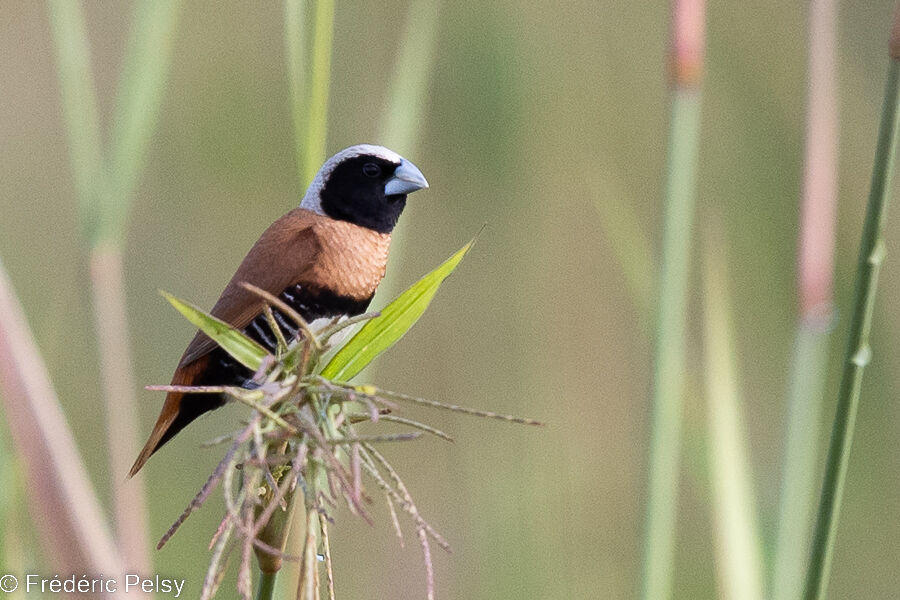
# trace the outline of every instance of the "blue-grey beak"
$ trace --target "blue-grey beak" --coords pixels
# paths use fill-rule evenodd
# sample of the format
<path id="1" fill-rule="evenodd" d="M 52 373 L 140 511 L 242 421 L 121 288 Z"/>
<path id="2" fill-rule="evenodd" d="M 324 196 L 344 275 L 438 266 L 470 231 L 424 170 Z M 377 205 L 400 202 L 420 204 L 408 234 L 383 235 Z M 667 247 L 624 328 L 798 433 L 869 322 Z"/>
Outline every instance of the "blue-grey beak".
<path id="1" fill-rule="evenodd" d="M 424 188 L 428 188 L 428 183 L 421 171 L 412 163 L 405 159 L 402 159 L 401 164 L 395 169 L 393 177 L 386 182 L 384 190 L 386 196 L 401 195 L 405 195 Z"/>

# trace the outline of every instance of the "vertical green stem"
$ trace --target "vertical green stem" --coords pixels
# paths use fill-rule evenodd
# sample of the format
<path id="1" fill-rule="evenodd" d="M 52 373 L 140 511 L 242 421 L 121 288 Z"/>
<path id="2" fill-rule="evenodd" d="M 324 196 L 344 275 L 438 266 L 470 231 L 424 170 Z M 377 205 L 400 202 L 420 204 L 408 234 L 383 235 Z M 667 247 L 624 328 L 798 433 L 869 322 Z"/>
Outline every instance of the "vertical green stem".
<path id="1" fill-rule="evenodd" d="M 327 489 L 326 471 L 312 458 L 308 463 L 306 480 L 307 488 L 305 492 L 305 516 L 304 541 L 302 547 L 298 583 L 296 595 L 297 600 L 319 600 L 319 581 L 317 552 L 319 541 L 319 526 L 318 509 L 316 505 L 318 489 Z M 325 487 L 319 487 L 320 481 Z"/>
<path id="2" fill-rule="evenodd" d="M 812 326 L 807 322 L 801 322 L 797 328 L 793 347 L 785 445 L 778 527 L 771 592 L 773 600 L 795 600 L 802 591 L 805 559 L 809 551 L 809 538 L 815 498 L 819 451 L 819 434 L 821 430 L 822 401 L 826 379 L 830 336 L 825 328 Z"/>
<path id="3" fill-rule="evenodd" d="M 675 534 L 675 519 L 677 504 L 684 379 L 684 336 L 686 317 L 687 294 L 694 207 L 694 195 L 701 100 L 701 93 L 696 89 L 677 89 L 674 93 L 670 137 L 669 160 L 667 172 L 664 236 L 661 254 L 663 260 L 659 286 L 655 359 L 653 378 L 653 411 L 651 427 L 649 481 L 643 572 L 643 598 L 647 600 L 667 599 L 670 593 Z"/>
<path id="4" fill-rule="evenodd" d="M 49 5 L 58 65 L 62 103 L 68 135 L 73 174 L 83 230 L 91 251 L 91 274 L 93 305 L 106 403 L 108 444 L 112 474 L 117 478 L 128 471 L 128 463 L 138 450 L 136 401 L 128 339 L 123 270 L 123 247 L 127 214 L 160 109 L 181 0 L 137 3 L 121 73 L 109 149 L 104 153 L 100 131 L 98 102 L 94 91 L 87 31 L 80 2 L 52 0 Z M 145 493 L 142 480 L 135 480 L 128 486 L 114 485 L 114 499 L 119 543 L 129 568 L 145 572 L 150 569 L 146 524 Z"/>
<path id="5" fill-rule="evenodd" d="M 306 139 L 302 173 L 304 186 L 311 182 L 325 158 L 327 136 L 327 118 L 330 84 L 332 48 L 334 23 L 334 0 L 320 0 L 316 3 L 313 30 L 312 51 L 310 59 L 310 78 L 308 90 L 308 105 L 307 130 L 301 133 Z"/>
<path id="6" fill-rule="evenodd" d="M 642 599 L 647 600 L 667 600 L 671 594 L 674 555 L 684 387 L 685 380 L 684 341 L 695 194 L 695 184 L 699 136 L 705 29 L 705 0 L 672 0 L 672 30 L 669 54 L 672 105 L 665 192 L 665 213 L 663 227 L 662 260 L 659 282 L 652 390 L 652 406 L 648 492 L 642 572 Z"/>
<path id="7" fill-rule="evenodd" d="M 711 483 L 717 580 L 721 598 L 733 600 L 761 600 L 765 597 L 762 552 L 749 456 L 749 447 L 743 425 L 731 311 L 731 300 L 728 292 L 725 247 L 722 236 L 714 234 L 706 248 L 704 266 L 704 357 L 703 366 L 706 394 L 708 429 L 707 449 Z"/>
<path id="8" fill-rule="evenodd" d="M 613 253 L 624 280 L 625 287 L 637 309 L 641 333 L 646 333 L 648 337 L 653 325 L 656 265 L 651 236 L 634 207 L 632 193 L 617 176 L 610 172 L 597 174 L 593 204 L 599 215 L 598 223 L 608 246 Z"/>
<path id="9" fill-rule="evenodd" d="M 96 182 L 103 178 L 104 174 L 97 98 L 94 90 L 89 48 L 84 16 L 80 3 L 67 0 L 51 0 L 48 4 L 56 57 L 64 121 L 75 188 L 82 228 L 85 235 L 93 244 L 99 220 L 96 193 Z"/>
<path id="10" fill-rule="evenodd" d="M 121 73 L 109 141 L 107 156 L 109 186 L 100 194 L 104 225 L 103 236 L 114 239 L 120 246 L 125 234 L 128 210 L 134 198 L 139 176 L 144 167 L 146 153 L 160 113 L 181 7 L 181 0 L 156 0 L 135 3 L 133 20 Z"/>
<path id="11" fill-rule="evenodd" d="M 808 44 L 806 137 L 804 155 L 804 181 L 798 242 L 797 285 L 799 313 L 792 354 L 777 538 L 773 563 L 771 596 L 773 600 L 796 600 L 802 591 L 815 500 L 824 388 L 826 383 L 831 338 L 833 270 L 837 195 L 836 191 L 837 159 L 836 0 L 810 0 L 808 4 Z"/>
<path id="12" fill-rule="evenodd" d="M 127 218 L 161 109 L 181 6 L 181 0 L 161 0 L 135 4 L 132 24 L 120 77 L 111 132 L 106 156 L 107 176 L 96 182 L 101 217 L 100 228 L 91 250 L 91 275 L 94 319 L 101 361 L 106 410 L 111 471 L 115 480 L 128 470 L 139 449 L 138 409 L 127 320 L 124 268 L 124 252 Z M 117 531 L 124 554 L 130 566 L 146 571 L 151 568 L 148 517 L 145 484 L 140 478 L 124 486 L 114 486 Z"/>
<path id="13" fill-rule="evenodd" d="M 900 65 L 895 58 L 890 64 L 874 163 L 870 193 L 858 260 L 854 302 L 848 342 L 836 411 L 826 463 L 826 469 L 815 528 L 804 594 L 806 600 L 821 599 L 825 597 L 855 421 L 864 369 L 871 359 L 869 340 L 878 274 L 886 252 L 882 234 L 889 191 L 891 186 L 898 120 L 898 100 Z"/>
<path id="14" fill-rule="evenodd" d="M 393 72 L 388 102 L 379 132 L 378 142 L 402 153 L 413 153 L 423 129 L 425 99 L 433 67 L 433 60 L 437 46 L 438 30 L 441 0 L 412 0 L 406 20 Z"/>
<path id="15" fill-rule="evenodd" d="M 259 582 L 259 586 L 257 594 L 257 600 L 272 600 L 274 597 L 274 593 L 276 588 L 277 572 L 273 573 L 268 573 L 260 571 Z"/>
<path id="16" fill-rule="evenodd" d="M 418 151 L 419 141 L 425 129 L 424 117 L 427 93 L 431 76 L 434 70 L 434 57 L 436 53 L 442 0 L 413 0 L 406 18 L 392 77 L 388 103 L 378 133 L 377 142 L 395 150 L 415 161 L 413 157 Z M 380 298 L 394 298 L 401 289 L 397 283 L 396 274 L 405 254 L 405 226 L 394 230 L 391 246 L 391 267 L 377 290 Z M 405 216 L 407 224 L 409 217 Z"/>
<path id="17" fill-rule="evenodd" d="M 297 172 L 301 179 L 300 186 L 306 186 L 310 182 L 303 179 L 305 171 L 304 162 L 305 150 L 305 120 L 306 116 L 304 87 L 306 79 L 305 50 L 306 36 L 303 4 L 301 0 L 285 0 L 284 29 L 288 76 L 290 87 L 291 107 L 295 136 L 295 155 L 297 163 Z"/>
<path id="18" fill-rule="evenodd" d="M 298 171 L 302 186 L 307 186 L 312 180 L 325 158 L 327 135 L 327 119 L 335 9 L 334 0 L 320 0 L 315 4 L 313 20 L 312 47 L 307 58 L 306 27 L 303 2 L 299 0 L 285 0 L 285 40 L 290 81 L 292 113 L 294 122 Z M 307 577 L 311 569 L 315 574 L 316 564 L 310 564 L 307 558 L 311 535 L 309 527 L 311 516 L 297 509 L 293 518 L 299 520 L 305 516 L 307 535 L 302 539 L 298 539 L 298 548 L 303 559 L 300 568 L 297 597 L 308 597 L 316 587 Z M 294 530 L 302 530 L 297 522 Z M 285 584 L 281 583 L 280 590 L 285 591 Z M 314 476 L 308 474 L 311 481 L 315 480 Z M 288 580 L 286 576 L 281 578 L 281 582 Z"/>

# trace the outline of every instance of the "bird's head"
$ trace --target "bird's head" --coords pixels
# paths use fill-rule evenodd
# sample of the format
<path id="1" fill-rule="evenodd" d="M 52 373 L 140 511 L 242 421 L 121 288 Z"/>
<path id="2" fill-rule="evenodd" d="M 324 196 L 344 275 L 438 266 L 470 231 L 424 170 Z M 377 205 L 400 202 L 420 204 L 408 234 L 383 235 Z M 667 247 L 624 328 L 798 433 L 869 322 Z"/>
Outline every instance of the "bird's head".
<path id="1" fill-rule="evenodd" d="M 316 175 L 299 207 L 333 218 L 345 221 L 383 233 L 391 232 L 404 208 L 408 194 L 428 186 L 426 179 L 415 165 L 394 152 L 382 146 L 363 144 L 344 149 L 327 160 Z"/>

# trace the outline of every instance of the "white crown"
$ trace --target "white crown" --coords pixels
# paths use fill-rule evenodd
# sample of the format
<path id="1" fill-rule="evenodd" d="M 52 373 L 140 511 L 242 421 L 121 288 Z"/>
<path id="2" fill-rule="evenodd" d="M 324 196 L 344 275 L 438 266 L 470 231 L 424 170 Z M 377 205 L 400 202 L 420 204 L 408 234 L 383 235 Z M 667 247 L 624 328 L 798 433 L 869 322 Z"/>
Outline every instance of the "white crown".
<path id="1" fill-rule="evenodd" d="M 359 144 L 343 149 L 328 159 L 319 170 L 307 190 L 301 202 L 300 207 L 324 216 L 321 206 L 320 192 L 328 177 L 337 165 L 346 159 L 362 155 L 369 155 L 387 160 L 398 165 L 404 159 L 395 152 L 383 146 L 368 144 Z"/>

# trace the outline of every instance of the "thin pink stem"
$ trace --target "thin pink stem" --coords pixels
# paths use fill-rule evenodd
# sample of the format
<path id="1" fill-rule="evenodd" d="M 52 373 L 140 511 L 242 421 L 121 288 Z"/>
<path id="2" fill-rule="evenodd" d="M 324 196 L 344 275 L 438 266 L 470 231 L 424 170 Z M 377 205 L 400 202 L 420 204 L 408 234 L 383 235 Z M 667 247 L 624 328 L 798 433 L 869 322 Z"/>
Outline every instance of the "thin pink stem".
<path id="1" fill-rule="evenodd" d="M 672 23 L 669 59 L 670 80 L 673 86 L 685 88 L 698 86 L 702 80 L 704 68 L 705 38 L 705 0 L 673 0 L 672 5 Z"/>
<path id="2" fill-rule="evenodd" d="M 810 3 L 810 28 L 817 33 L 809 37 L 808 119 L 806 133 L 803 200 L 801 209 L 798 260 L 798 290 L 801 319 L 814 324 L 826 324 L 830 318 L 832 302 L 834 248 L 835 242 L 837 142 L 837 106 L 835 84 L 835 12 L 834 2 L 814 1 Z"/>
<path id="3" fill-rule="evenodd" d="M 124 572 L 115 543 L 52 385 L 49 374 L 29 329 L 25 315 L 15 296 L 8 277 L 0 263 L 0 389 L 2 401 L 18 458 L 24 461 L 29 507 L 46 552 L 60 572 L 87 572 L 115 576 Z"/>
<path id="4" fill-rule="evenodd" d="M 123 481 L 133 459 L 138 453 L 138 415 L 131 355 L 129 349 L 121 249 L 106 245 L 94 248 L 91 253 L 91 274 L 95 328 L 99 345 L 102 382 L 107 414 L 107 440 L 113 485 L 113 500 L 117 534 L 127 568 L 147 574 L 152 569 L 148 552 L 149 546 L 145 484 L 142 475 Z"/>

